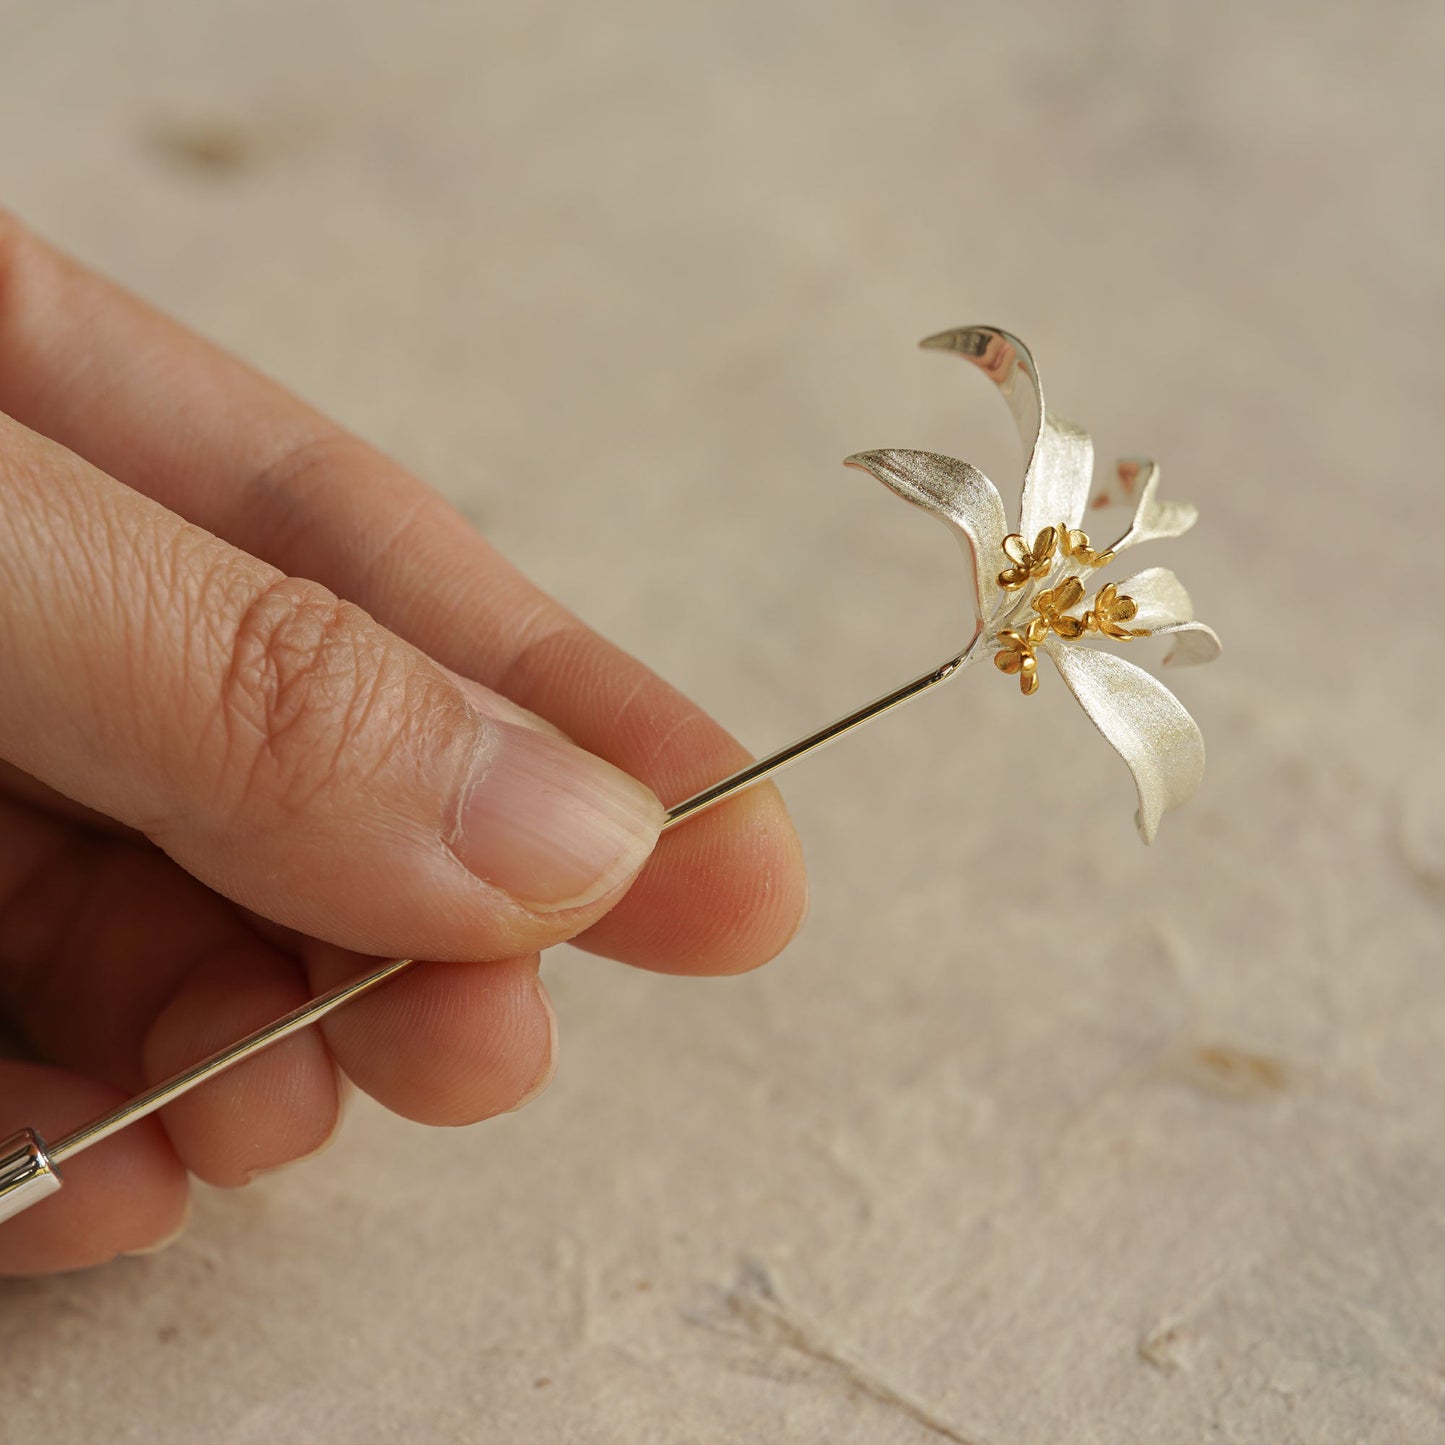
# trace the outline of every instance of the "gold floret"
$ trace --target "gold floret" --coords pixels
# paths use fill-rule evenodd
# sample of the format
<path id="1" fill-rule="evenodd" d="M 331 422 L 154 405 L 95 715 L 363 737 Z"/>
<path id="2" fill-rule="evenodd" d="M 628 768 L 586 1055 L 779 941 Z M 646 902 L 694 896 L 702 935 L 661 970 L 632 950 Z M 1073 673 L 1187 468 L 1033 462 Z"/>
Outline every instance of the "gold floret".
<path id="1" fill-rule="evenodd" d="M 1029 625 L 1029 639 L 1037 644 L 1051 631 L 1063 638 L 1071 640 L 1080 637 L 1085 630 L 1085 619 L 1068 615 L 1068 611 L 1082 600 L 1084 589 L 1078 578 L 1070 577 L 1061 582 L 1056 587 L 1040 592 L 1031 604 L 1038 615 Z"/>
<path id="2" fill-rule="evenodd" d="M 1149 635 L 1148 628 L 1128 628 L 1125 624 L 1137 617 L 1138 607 L 1134 599 L 1118 593 L 1116 584 L 1111 583 L 1102 587 L 1084 617 L 1085 628 L 1089 631 L 1096 631 L 1109 638 L 1122 641 Z"/>
<path id="3" fill-rule="evenodd" d="M 1000 572 L 997 579 L 1000 586 L 1007 590 L 1018 590 L 1031 579 L 1045 576 L 1050 569 L 1057 544 L 1057 530 L 1051 526 L 1040 530 L 1031 548 L 1020 533 L 1010 534 L 1003 539 L 1002 548 L 1007 558 L 1013 565 Z"/>
<path id="4" fill-rule="evenodd" d="M 1016 630 L 1006 629 L 998 633 L 998 639 L 1002 646 L 994 655 L 995 666 L 1006 674 L 1019 676 L 1022 695 L 1031 696 L 1039 686 L 1036 657 L 1030 641 Z"/>
<path id="5" fill-rule="evenodd" d="M 1103 567 L 1114 558 L 1115 554 L 1112 550 L 1097 551 L 1092 548 L 1088 535 L 1080 530 L 1061 525 L 1058 530 L 1058 542 L 1060 553 L 1084 566 L 1095 568 Z"/>

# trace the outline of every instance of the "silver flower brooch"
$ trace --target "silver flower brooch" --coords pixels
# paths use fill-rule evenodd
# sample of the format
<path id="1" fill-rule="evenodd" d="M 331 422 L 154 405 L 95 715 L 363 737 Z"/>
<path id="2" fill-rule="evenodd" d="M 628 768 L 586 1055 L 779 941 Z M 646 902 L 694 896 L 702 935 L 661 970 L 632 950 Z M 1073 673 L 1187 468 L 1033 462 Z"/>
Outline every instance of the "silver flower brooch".
<path id="1" fill-rule="evenodd" d="M 1093 722 L 1126 761 L 1138 786 L 1138 829 L 1151 842 L 1165 812 L 1192 797 L 1203 777 L 1204 747 L 1198 727 L 1173 695 L 1155 677 L 1096 643 L 1131 644 L 1144 637 L 1170 638 L 1165 664 L 1202 663 L 1219 656 L 1220 643 L 1212 629 L 1194 620 L 1191 600 L 1172 572 L 1155 566 L 1113 583 L 1095 577 L 1135 544 L 1180 536 L 1195 523 L 1195 508 L 1159 499 L 1159 470 L 1153 462 L 1125 461 L 1095 504 L 1134 503 L 1133 520 L 1117 541 L 1099 550 L 1081 528 L 1091 489 L 1093 458 L 1089 435 L 1047 411 L 1034 359 L 1017 337 L 991 327 L 968 327 L 937 334 L 922 343 L 925 348 L 954 352 L 982 370 L 1006 398 L 1028 452 L 1018 531 L 1008 531 L 1003 503 L 993 483 L 971 464 L 936 454 L 902 450 L 865 452 L 846 459 L 952 527 L 965 545 L 973 573 L 974 633 L 965 648 L 940 666 L 670 808 L 664 827 L 675 826 L 939 684 L 980 658 L 991 656 L 998 671 L 1017 678 L 1025 698 L 1039 690 L 1038 652 L 1045 652 Z M 59 1191 L 63 1162 L 245 1060 L 416 966 L 413 959 L 393 959 L 365 972 L 49 1145 L 29 1128 L 0 1141 L 0 1222 Z"/>
<path id="2" fill-rule="evenodd" d="M 1155 566 L 1097 586 L 1095 576 L 1135 545 L 1180 536 L 1195 524 L 1195 507 L 1159 499 L 1160 469 L 1152 460 L 1121 460 L 1114 483 L 1094 497 L 1093 506 L 1134 503 L 1132 522 L 1115 542 L 1097 550 L 1082 527 L 1092 487 L 1093 449 L 1089 434 L 1047 410 L 1035 361 L 1023 343 L 1008 333 L 985 326 L 941 332 L 920 343 L 928 349 L 952 352 L 977 366 L 996 385 L 1009 405 L 1027 453 L 1018 531 L 1009 532 L 999 490 L 976 467 L 947 456 L 907 450 L 871 451 L 846 459 L 949 525 L 963 541 L 974 575 L 975 634 L 957 664 L 990 654 L 999 671 L 1017 677 L 1025 697 L 1039 689 L 1038 652 L 1045 651 L 1088 716 L 1129 765 L 1139 793 L 1138 826 L 1144 840 L 1152 843 L 1164 813 L 1190 799 L 1202 781 L 1205 753 L 1200 729 L 1171 692 L 1145 670 L 1094 643 L 1168 637 L 1167 666 L 1211 662 L 1222 650 L 1214 630 L 1195 620 L 1190 597 L 1172 570 Z"/>

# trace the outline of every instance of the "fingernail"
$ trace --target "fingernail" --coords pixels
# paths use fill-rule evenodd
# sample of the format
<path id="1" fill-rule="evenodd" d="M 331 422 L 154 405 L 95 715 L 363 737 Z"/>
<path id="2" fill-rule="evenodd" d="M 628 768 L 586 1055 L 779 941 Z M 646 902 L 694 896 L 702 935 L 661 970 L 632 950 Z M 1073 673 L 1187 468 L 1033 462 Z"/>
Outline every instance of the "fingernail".
<path id="1" fill-rule="evenodd" d="M 556 1075 L 558 1063 L 558 1025 L 555 1009 L 545 986 L 539 978 L 536 982 L 538 996 L 548 1018 L 550 1028 L 547 1063 L 538 1079 L 516 1102 L 507 1112 L 516 1112 L 532 1102 L 548 1088 Z"/>
<path id="2" fill-rule="evenodd" d="M 536 912 L 550 912 L 583 906 L 613 891 L 640 867 L 655 843 L 663 818 L 662 808 L 651 791 L 618 769 L 560 739 L 523 727 L 494 721 L 462 801 L 452 851 L 471 872 Z"/>

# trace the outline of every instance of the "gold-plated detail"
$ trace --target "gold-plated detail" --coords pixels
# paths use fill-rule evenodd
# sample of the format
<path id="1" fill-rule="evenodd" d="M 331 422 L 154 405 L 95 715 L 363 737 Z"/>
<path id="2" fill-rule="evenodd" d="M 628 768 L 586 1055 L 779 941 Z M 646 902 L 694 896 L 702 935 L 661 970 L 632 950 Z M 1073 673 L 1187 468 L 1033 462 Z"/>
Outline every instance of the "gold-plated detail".
<path id="1" fill-rule="evenodd" d="M 1020 533 L 1010 534 L 1003 539 L 1002 548 L 1008 560 L 1014 564 L 998 574 L 997 583 L 1006 590 L 1019 590 L 1030 580 L 1045 577 L 1051 568 L 1057 543 L 1057 530 L 1053 527 L 1045 527 L 1038 534 L 1031 548 Z"/>
<path id="2" fill-rule="evenodd" d="M 1022 694 L 1033 695 L 1039 687 L 1036 650 L 1052 633 L 1065 641 L 1075 641 L 1092 632 L 1119 642 L 1149 635 L 1149 629 L 1126 626 L 1139 614 L 1136 600 L 1119 593 L 1117 584 L 1105 584 L 1081 616 L 1072 611 L 1084 600 L 1085 588 L 1079 577 L 1070 574 L 1029 600 L 1034 615 L 1021 630 L 1003 629 L 995 635 L 999 645 L 992 658 L 1000 671 L 1019 677 Z M 1055 568 L 1055 556 L 1095 569 L 1113 559 L 1114 552 L 1096 553 L 1090 546 L 1086 533 L 1065 526 L 1044 529 L 1030 548 L 1020 534 L 1010 534 L 1001 545 L 1012 566 L 999 575 L 1000 586 L 1015 591 L 1034 578 L 1046 578 Z"/>
<path id="3" fill-rule="evenodd" d="M 1122 641 L 1149 635 L 1149 628 L 1131 629 L 1123 625 L 1137 616 L 1138 606 L 1132 598 L 1118 593 L 1116 584 L 1105 584 L 1096 596 L 1092 606 L 1085 614 L 1084 623 L 1088 631 L 1096 631 L 1109 638 Z"/>
<path id="4" fill-rule="evenodd" d="M 1107 549 L 1101 552 L 1095 551 L 1091 546 L 1089 537 L 1085 532 L 1062 525 L 1058 528 L 1058 542 L 1060 553 L 1084 566 L 1094 568 L 1103 567 L 1113 560 L 1115 553 Z"/>
<path id="5" fill-rule="evenodd" d="M 1055 587 L 1041 592 L 1033 601 L 1032 606 L 1038 615 L 1029 625 L 1029 637 L 1036 645 L 1051 631 L 1065 639 L 1074 640 L 1085 632 L 1085 622 L 1083 618 L 1068 615 L 1068 611 L 1082 600 L 1085 591 L 1082 584 L 1076 577 L 1069 577 Z"/>
<path id="6" fill-rule="evenodd" d="M 1029 639 L 1013 629 L 1005 629 L 998 634 L 998 641 L 1003 645 L 994 655 L 995 666 L 1006 674 L 1019 676 L 1021 693 L 1026 696 L 1032 695 L 1038 688 L 1037 662 L 1033 646 Z"/>

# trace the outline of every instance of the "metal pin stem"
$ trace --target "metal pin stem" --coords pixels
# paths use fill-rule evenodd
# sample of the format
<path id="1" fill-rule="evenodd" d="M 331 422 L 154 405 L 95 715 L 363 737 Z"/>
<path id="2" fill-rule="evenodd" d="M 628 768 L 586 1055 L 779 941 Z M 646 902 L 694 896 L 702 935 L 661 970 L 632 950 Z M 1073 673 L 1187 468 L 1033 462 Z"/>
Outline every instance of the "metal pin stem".
<path id="1" fill-rule="evenodd" d="M 927 673 L 797 741 L 759 760 L 670 808 L 667 813 L 664 829 L 710 808 L 888 712 L 948 679 L 970 660 L 975 643 L 971 642 L 964 651 Z"/>
<path id="2" fill-rule="evenodd" d="M 70 1133 L 47 1150 L 36 1140 L 41 1159 L 54 1166 L 167 1105 L 202 1084 L 407 971 L 416 960 L 406 958 L 387 961 L 367 973 L 324 994 L 130 1100 L 118 1108 Z M 666 811 L 663 831 L 720 803 L 947 680 L 971 661 L 977 638 L 963 652 L 904 685 L 695 794 Z M 15 1196 L 7 1202 L 4 1177 L 0 1177 L 0 1221 L 59 1188 L 57 1170 L 48 1189 L 41 1189 L 30 1164 L 23 1169 L 17 1156 L 16 1178 L 26 1173 L 26 1188 L 15 1187 Z"/>
<path id="3" fill-rule="evenodd" d="M 49 1148 L 50 1159 L 58 1164 L 142 1118 L 162 1108 L 189 1091 L 279 1041 L 307 1027 L 409 968 L 416 960 L 396 959 L 385 963 L 367 973 L 320 996 L 144 1092 L 114 1110 L 66 1136 Z"/>

